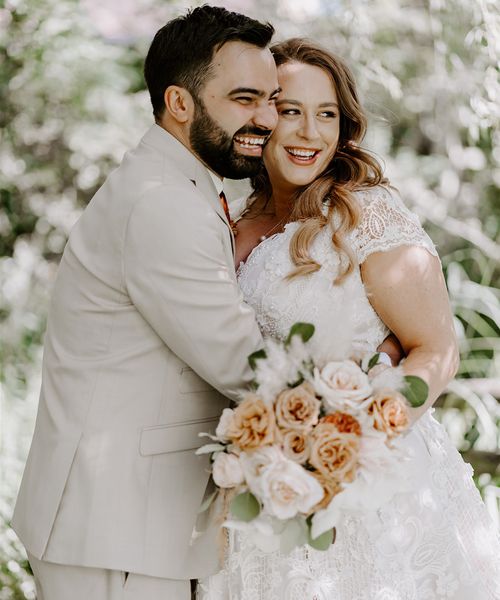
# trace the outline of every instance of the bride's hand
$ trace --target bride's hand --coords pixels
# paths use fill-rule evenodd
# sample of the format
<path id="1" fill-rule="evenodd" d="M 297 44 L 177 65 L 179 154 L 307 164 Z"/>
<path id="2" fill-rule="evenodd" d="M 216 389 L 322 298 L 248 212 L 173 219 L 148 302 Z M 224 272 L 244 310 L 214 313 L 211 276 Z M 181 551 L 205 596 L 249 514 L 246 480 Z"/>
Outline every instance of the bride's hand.
<path id="1" fill-rule="evenodd" d="M 406 356 L 402 347 L 398 339 L 395 335 L 391 333 L 388 337 L 386 337 L 382 343 L 378 346 L 377 351 L 387 354 L 391 361 L 392 366 L 398 366 L 399 364 Z"/>

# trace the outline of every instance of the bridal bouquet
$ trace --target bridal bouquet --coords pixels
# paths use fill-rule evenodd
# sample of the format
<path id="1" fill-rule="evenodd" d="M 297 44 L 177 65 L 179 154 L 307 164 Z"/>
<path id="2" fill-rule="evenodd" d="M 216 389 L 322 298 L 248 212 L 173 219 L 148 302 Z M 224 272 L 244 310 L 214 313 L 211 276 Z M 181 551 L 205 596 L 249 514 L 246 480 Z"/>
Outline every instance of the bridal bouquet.
<path id="1" fill-rule="evenodd" d="M 363 513 L 377 508 L 401 490 L 409 476 L 405 467 L 406 453 L 400 442 L 409 426 L 409 406 L 420 406 L 427 398 L 427 385 L 420 378 L 402 375 L 400 369 L 381 364 L 377 353 L 346 360 L 328 361 L 316 359 L 308 342 L 314 333 L 314 325 L 298 322 L 292 328 L 286 342 L 266 341 L 266 347 L 248 357 L 256 376 L 252 386 L 235 408 L 224 410 L 214 435 L 203 434 L 212 440 L 196 452 L 212 454 L 212 476 L 217 488 L 216 494 L 224 491 L 230 514 L 223 526 L 247 531 L 262 550 L 287 552 L 306 543 L 318 550 L 326 550 L 335 539 L 335 525 L 343 514 L 354 511 Z"/>

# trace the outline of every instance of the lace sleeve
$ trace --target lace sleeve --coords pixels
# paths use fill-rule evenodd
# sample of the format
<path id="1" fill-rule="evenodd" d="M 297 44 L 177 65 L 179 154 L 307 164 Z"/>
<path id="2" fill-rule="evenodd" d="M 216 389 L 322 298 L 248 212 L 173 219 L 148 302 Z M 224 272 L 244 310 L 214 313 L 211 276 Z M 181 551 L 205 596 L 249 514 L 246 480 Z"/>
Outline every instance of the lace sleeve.
<path id="1" fill-rule="evenodd" d="M 357 192 L 356 196 L 361 205 L 362 211 L 361 221 L 353 234 L 353 245 L 357 253 L 359 264 L 363 263 L 369 255 L 375 252 L 388 251 L 403 245 L 413 245 L 423 247 L 429 251 L 433 256 L 438 256 L 435 246 L 420 224 L 418 217 L 405 206 L 398 193 L 394 188 L 380 186 Z"/>

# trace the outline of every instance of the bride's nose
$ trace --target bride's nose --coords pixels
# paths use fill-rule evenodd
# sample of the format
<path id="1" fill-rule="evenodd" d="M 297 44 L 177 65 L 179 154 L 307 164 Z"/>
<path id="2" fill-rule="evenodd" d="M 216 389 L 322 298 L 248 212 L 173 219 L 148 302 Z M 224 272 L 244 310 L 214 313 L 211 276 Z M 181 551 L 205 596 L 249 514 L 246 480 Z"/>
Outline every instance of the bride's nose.
<path id="1" fill-rule="evenodd" d="M 304 139 L 309 140 L 313 140 L 318 138 L 319 134 L 316 120 L 313 115 L 304 114 L 301 120 L 299 128 L 297 132 L 298 136 Z"/>

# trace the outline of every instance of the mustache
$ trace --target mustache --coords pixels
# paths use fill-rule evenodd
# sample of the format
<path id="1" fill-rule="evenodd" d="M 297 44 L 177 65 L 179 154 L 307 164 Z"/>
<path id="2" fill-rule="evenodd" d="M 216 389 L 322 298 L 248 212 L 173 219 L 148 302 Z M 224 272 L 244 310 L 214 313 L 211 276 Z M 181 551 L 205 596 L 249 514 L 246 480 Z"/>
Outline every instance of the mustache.
<path id="1" fill-rule="evenodd" d="M 267 138 L 269 138 L 272 133 L 272 130 L 259 128 L 246 125 L 248 126 L 243 127 L 235 133 L 233 137 L 237 136 L 252 135 L 261 137 L 265 137 L 267 142 Z"/>

